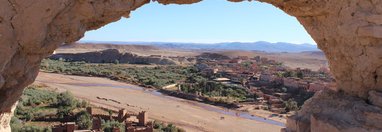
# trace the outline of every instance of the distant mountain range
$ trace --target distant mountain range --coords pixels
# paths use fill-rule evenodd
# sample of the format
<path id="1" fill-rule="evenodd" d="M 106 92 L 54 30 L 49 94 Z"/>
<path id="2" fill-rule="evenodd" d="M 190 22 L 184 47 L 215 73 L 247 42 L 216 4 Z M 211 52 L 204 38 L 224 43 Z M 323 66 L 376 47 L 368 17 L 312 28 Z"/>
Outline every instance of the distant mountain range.
<path id="1" fill-rule="evenodd" d="M 104 43 L 113 44 L 118 44 L 149 45 L 158 47 L 163 48 L 189 49 L 198 50 L 198 49 L 209 50 L 239 50 L 254 51 L 275 52 L 293 52 L 314 51 L 320 51 L 317 47 L 316 45 L 308 44 L 296 44 L 283 42 L 273 43 L 263 41 L 253 42 L 233 42 L 217 43 L 213 44 L 193 43 L 189 43 L 167 42 L 107 42 L 101 41 L 103 42 L 97 41 L 82 41 L 79 43 L 101 43 L 106 44 Z"/>

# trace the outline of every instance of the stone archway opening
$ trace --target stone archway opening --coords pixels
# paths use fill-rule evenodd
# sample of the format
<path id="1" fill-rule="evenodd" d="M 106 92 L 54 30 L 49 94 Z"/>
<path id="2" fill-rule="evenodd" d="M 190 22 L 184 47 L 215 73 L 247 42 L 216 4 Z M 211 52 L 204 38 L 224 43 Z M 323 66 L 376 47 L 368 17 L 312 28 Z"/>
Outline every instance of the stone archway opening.
<path id="1" fill-rule="evenodd" d="M 301 0 L 286 1 L 272 0 L 258 0 L 262 2 L 267 2 L 296 17 L 324 52 L 329 60 L 331 70 L 337 81 L 337 91 L 328 91 L 318 94 L 305 104 L 302 110 L 288 120 L 287 130 L 294 131 L 378 131 L 382 129 L 380 125 L 382 117 L 381 107 L 382 73 L 381 69 L 382 45 L 381 25 L 382 13 L 382 2 L 358 0 L 350 1 L 345 0 L 329 1 L 323 0 L 319 1 Z M 38 72 L 40 61 L 45 57 L 50 54 L 63 43 L 68 43 L 76 41 L 81 38 L 86 31 L 96 29 L 111 22 L 118 20 L 123 16 L 128 17 L 130 12 L 151 1 L 149 0 L 106 0 L 102 1 L 86 0 L 74 0 L 56 1 L 46 0 L 32 1 L 10 0 L 0 2 L 0 47 L 1 51 L 0 70 L 0 130 L 9 130 L 8 126 L 11 108 L 21 95 L 24 87 L 33 82 Z M 155 0 L 163 4 L 189 4 L 200 2 L 200 0 Z M 244 0 L 228 0 L 234 2 L 239 2 Z"/>

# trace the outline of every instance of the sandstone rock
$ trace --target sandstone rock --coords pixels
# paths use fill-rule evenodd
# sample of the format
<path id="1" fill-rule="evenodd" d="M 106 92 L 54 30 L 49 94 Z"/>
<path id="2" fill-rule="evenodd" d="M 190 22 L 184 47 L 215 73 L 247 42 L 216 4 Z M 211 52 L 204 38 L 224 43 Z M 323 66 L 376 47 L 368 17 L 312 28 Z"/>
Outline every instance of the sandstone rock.
<path id="1" fill-rule="evenodd" d="M 368 98 L 370 102 L 374 105 L 382 108 L 382 94 L 381 92 L 373 91 L 375 90 L 369 92 L 369 98 Z"/>
<path id="2" fill-rule="evenodd" d="M 5 81 L 2 75 L 0 75 L 0 88 L 4 85 Z"/>
<path id="3" fill-rule="evenodd" d="M 10 122 L 14 112 L 17 106 L 17 103 L 16 103 L 12 106 L 11 111 L 2 113 L 0 113 L 0 132 L 11 132 Z"/>
<path id="4" fill-rule="evenodd" d="M 382 126 L 379 124 L 382 124 L 382 109 L 368 104 L 362 99 L 350 96 L 343 93 L 338 93 L 330 91 L 323 91 L 318 93 L 312 98 L 305 102 L 303 108 L 295 115 L 288 119 L 287 125 L 287 129 L 292 132 L 300 132 L 304 131 L 319 132 L 361 132 L 378 131 L 382 131 Z M 291 125 L 291 124 L 296 124 L 296 122 L 304 122 L 304 124 Z M 301 130 L 301 126 L 306 127 Z"/>
<path id="5" fill-rule="evenodd" d="M 369 22 L 376 24 L 382 25 L 382 18 L 381 20 L 382 16 L 382 15 L 369 15 L 371 16 L 367 16 L 366 20 Z"/>
<path id="6" fill-rule="evenodd" d="M 338 90 L 341 94 L 326 93 L 317 95 L 305 104 L 303 108 L 296 116 L 296 128 L 305 130 L 306 122 L 311 129 L 318 128 L 309 123 L 312 113 L 316 116 L 313 125 L 332 126 L 340 131 L 345 130 L 337 126 L 342 124 L 327 124 L 320 122 L 327 116 L 334 121 L 346 121 L 357 126 L 354 130 L 358 129 L 375 130 L 379 122 L 371 116 L 359 116 L 363 113 L 374 113 L 378 116 L 381 110 L 374 106 L 366 104 L 364 100 L 369 99 L 369 91 L 373 90 L 382 91 L 382 30 L 381 25 L 382 1 L 378 0 L 258 0 L 276 6 L 290 15 L 295 16 L 316 42 L 319 48 L 323 50 L 328 59 L 331 71 L 336 79 Z M 122 17 L 128 17 L 130 12 L 151 1 L 148 0 L 22 0 L 0 0 L 0 73 L 6 82 L 0 87 L 0 113 L 4 114 L 8 112 L 21 95 L 24 87 L 33 82 L 39 71 L 39 64 L 42 59 L 52 53 L 60 45 L 76 41 L 83 37 L 86 31 L 99 28 L 107 24 L 118 20 Z M 202 0 L 155 0 L 163 4 L 189 4 L 201 1 Z M 243 0 L 229 0 L 236 2 Z M 355 103 L 347 100 L 357 101 Z M 379 104 L 374 101 L 375 106 Z"/>
<path id="7" fill-rule="evenodd" d="M 331 120 L 330 117 L 326 116 L 319 117 L 317 116 L 312 115 L 311 118 L 311 132 L 368 132 L 368 130 L 364 129 L 361 127 L 355 127 L 351 125 L 353 124 L 346 124 L 346 122 L 342 122 L 339 120 Z"/>
<path id="8" fill-rule="evenodd" d="M 380 24 L 368 22 L 372 19 L 367 19 L 368 16 L 374 15 L 374 19 L 382 19 L 379 15 L 381 12 L 376 12 L 376 8 L 380 8 L 382 4 L 380 1 L 369 1 L 369 2 L 358 0 L 353 1 L 341 0 L 333 0 L 329 1 L 321 0 L 314 1 L 306 0 L 291 0 L 287 1 L 269 0 L 261 0 L 261 1 L 270 3 L 280 8 L 290 15 L 295 16 L 306 29 L 308 32 L 317 43 L 319 48 L 323 50 L 329 61 L 331 71 L 335 77 L 337 82 L 338 90 L 343 91 L 351 95 L 367 99 L 369 90 L 380 89 L 382 88 L 381 84 L 377 83 L 382 79 L 378 77 L 380 73 L 376 73 L 382 64 L 378 57 L 382 55 L 382 52 L 372 55 L 368 55 L 369 49 L 379 49 L 382 43 L 381 38 L 382 37 Z"/>
<path id="9" fill-rule="evenodd" d="M 382 115 L 381 113 L 369 112 L 365 112 L 363 116 L 365 117 L 365 124 L 368 126 L 374 126 L 379 129 L 382 130 L 382 124 L 381 126 L 382 120 Z"/>
<path id="10" fill-rule="evenodd" d="M 369 37 L 382 38 L 382 26 L 368 26 L 364 27 L 360 27 L 358 31 L 358 35 L 360 36 Z"/>
<path id="11" fill-rule="evenodd" d="M 287 118 L 286 131 L 291 132 L 289 131 L 298 132 L 306 132 L 310 130 L 310 124 L 309 120 L 306 120 L 302 119 L 295 115 L 291 116 Z"/>

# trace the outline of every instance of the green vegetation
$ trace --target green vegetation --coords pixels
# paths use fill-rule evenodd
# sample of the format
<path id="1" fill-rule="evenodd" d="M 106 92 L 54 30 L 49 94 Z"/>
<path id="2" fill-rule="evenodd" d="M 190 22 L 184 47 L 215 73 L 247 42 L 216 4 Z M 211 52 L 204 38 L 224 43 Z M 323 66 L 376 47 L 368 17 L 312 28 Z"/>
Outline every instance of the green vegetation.
<path id="1" fill-rule="evenodd" d="M 191 66 L 187 67 L 179 66 L 157 66 L 149 67 L 145 66 L 141 67 L 122 64 L 114 63 L 110 63 L 100 64 L 96 63 L 74 62 L 66 62 L 62 60 L 51 60 L 47 59 L 42 61 L 41 69 L 50 72 L 68 74 L 74 75 L 106 77 L 115 80 L 123 81 L 129 83 L 140 84 L 148 86 L 152 86 L 157 88 L 161 88 L 164 86 L 176 83 L 180 85 L 182 92 L 194 94 L 201 92 L 203 96 L 208 97 L 222 97 L 226 99 L 222 100 L 221 98 L 220 102 L 224 102 L 241 101 L 245 100 L 249 97 L 254 97 L 250 94 L 243 88 L 236 85 L 230 85 L 219 83 L 213 81 L 209 81 L 209 78 L 202 76 L 195 66 Z M 67 114 L 64 110 L 63 115 Z M 245 65 L 251 65 L 249 63 Z"/>
<path id="2" fill-rule="evenodd" d="M 209 97 L 227 97 L 232 99 L 235 101 L 242 101 L 248 98 L 249 97 L 254 97 L 240 86 L 224 84 L 216 82 L 202 80 L 195 83 L 189 83 L 181 84 L 181 91 L 182 91 L 186 93 L 196 93 L 200 92 L 203 95 Z"/>
<path id="3" fill-rule="evenodd" d="M 16 117 L 12 117 L 10 124 L 11 126 L 12 131 L 17 132 L 52 132 L 51 128 L 49 127 L 42 127 L 30 125 L 27 125 L 23 124 L 21 120 Z"/>
<path id="4" fill-rule="evenodd" d="M 154 132 L 185 132 L 185 130 L 175 126 L 176 125 L 171 124 L 167 124 L 167 125 L 159 121 L 154 121 Z"/>
<path id="5" fill-rule="evenodd" d="M 231 102 L 229 100 L 238 101 L 242 101 L 252 97 L 254 96 L 245 90 L 246 89 L 241 86 L 232 84 L 225 84 L 213 81 L 207 80 L 209 79 L 201 75 L 200 74 L 196 69 L 192 69 L 194 70 L 190 70 L 186 79 L 183 84 L 182 82 L 180 85 L 181 91 L 187 93 L 196 94 L 201 92 L 202 96 L 209 97 L 221 97 L 228 98 L 230 99 L 225 101 L 221 100 L 219 101 L 222 102 Z"/>
<path id="6" fill-rule="evenodd" d="M 75 108 L 77 105 L 77 101 L 72 94 L 68 92 L 63 92 L 65 93 L 60 93 L 57 97 L 57 101 L 56 106 L 58 106 L 57 115 L 60 118 L 64 118 L 65 116 L 69 116 L 73 114 L 72 112 Z"/>
<path id="7" fill-rule="evenodd" d="M 123 64 L 113 63 L 98 64 L 94 63 L 76 62 L 68 62 L 57 60 L 53 60 L 45 59 L 41 65 L 41 69 L 48 72 L 68 74 L 72 75 L 91 76 L 106 77 L 115 80 L 138 84 L 148 85 L 160 88 L 167 85 L 173 84 L 186 78 L 186 76 L 190 69 L 188 67 L 176 66 L 165 66 L 145 67 L 141 67 L 131 66 Z"/>
<path id="8" fill-rule="evenodd" d="M 90 129 L 92 125 L 92 118 L 90 114 L 86 111 L 82 111 L 78 113 L 77 112 L 76 119 L 76 124 L 78 125 L 79 129 Z"/>
<path id="9" fill-rule="evenodd" d="M 283 73 L 282 76 L 286 78 L 289 77 L 294 77 L 295 75 L 296 74 L 292 71 L 287 71 Z"/>
<path id="10" fill-rule="evenodd" d="M 119 128 L 120 130 L 120 132 L 124 132 L 125 131 L 124 127 L 125 128 L 124 124 L 117 121 L 112 120 L 110 121 L 101 120 L 101 125 L 104 132 L 112 132 L 113 130 L 113 128 Z"/>
<path id="11" fill-rule="evenodd" d="M 79 127 L 79 129 L 85 130 L 92 127 L 92 118 L 90 114 L 83 109 L 88 107 L 88 102 L 75 99 L 73 95 L 69 92 L 58 93 L 54 91 L 44 89 L 44 87 L 38 86 L 30 86 L 25 89 L 23 94 L 16 109 L 15 114 L 11 120 L 11 127 L 12 131 L 19 132 L 50 132 L 53 130 L 49 127 L 46 127 L 47 125 L 42 126 L 32 125 L 32 122 L 36 122 L 35 119 L 38 119 L 43 122 L 48 117 L 58 118 L 58 120 L 52 122 L 59 122 L 63 118 L 70 116 L 74 117 L 76 123 Z M 106 132 L 112 132 L 113 128 L 120 128 L 120 132 L 124 132 L 125 130 L 124 124 L 113 120 L 109 121 L 101 120 L 102 129 Z M 156 132 L 185 132 L 184 130 L 175 126 L 171 124 L 166 125 L 157 122 L 156 126 L 157 126 Z M 109 111 L 109 114 L 112 114 L 112 111 Z M 48 123 L 53 121 L 48 121 L 44 123 Z"/>
<path id="12" fill-rule="evenodd" d="M 176 126 L 172 124 L 166 124 L 159 121 L 155 121 L 153 122 L 154 132 L 186 132 L 185 130 Z M 106 120 L 101 119 L 101 123 L 102 129 L 104 132 L 112 132 L 114 128 L 119 128 L 121 132 L 124 132 L 125 130 L 125 126 L 123 123 L 119 123 L 119 122 L 114 120 L 108 121 L 104 121 Z"/>
<path id="13" fill-rule="evenodd" d="M 73 97 L 71 93 L 67 92 L 61 93 L 54 92 L 56 91 L 47 90 L 40 86 L 29 86 L 24 90 L 23 94 L 20 99 L 17 107 L 15 111 L 15 115 L 12 119 L 11 123 L 12 131 L 39 132 L 51 131 L 51 128 L 35 126 L 33 125 L 29 125 L 29 122 L 33 122 L 37 119 L 42 121 L 48 117 L 59 118 L 57 119 L 63 118 L 66 116 L 70 116 L 75 115 L 74 110 L 83 108 L 88 106 L 86 101 L 80 102 Z M 81 117 L 79 120 L 84 118 Z M 80 122 L 85 122 L 84 120 Z"/>
<path id="14" fill-rule="evenodd" d="M 15 112 L 15 116 L 20 119 L 27 121 L 30 121 L 36 118 L 39 118 L 44 117 L 51 114 L 55 114 L 57 110 L 57 109 L 50 106 L 56 106 L 58 93 L 57 93 L 53 91 L 45 90 L 41 89 L 41 87 L 32 86 L 25 89 L 24 93 L 20 99 L 17 107 Z"/>
<path id="15" fill-rule="evenodd" d="M 302 72 L 297 72 L 296 75 L 298 78 L 303 79 L 304 76 Z"/>
<path id="16" fill-rule="evenodd" d="M 41 87 L 34 86 L 30 86 L 32 87 L 29 87 L 25 90 L 23 95 L 20 101 L 24 106 L 34 106 L 44 104 L 52 104 L 56 102 L 57 100 L 57 95 L 59 95 L 55 92 L 54 91 L 42 90 Z"/>
<path id="17" fill-rule="evenodd" d="M 300 107 L 299 107 L 297 102 L 292 99 L 287 100 L 289 101 L 284 101 L 284 103 L 286 107 L 285 109 L 287 112 L 292 111 L 296 111 L 300 109 Z"/>

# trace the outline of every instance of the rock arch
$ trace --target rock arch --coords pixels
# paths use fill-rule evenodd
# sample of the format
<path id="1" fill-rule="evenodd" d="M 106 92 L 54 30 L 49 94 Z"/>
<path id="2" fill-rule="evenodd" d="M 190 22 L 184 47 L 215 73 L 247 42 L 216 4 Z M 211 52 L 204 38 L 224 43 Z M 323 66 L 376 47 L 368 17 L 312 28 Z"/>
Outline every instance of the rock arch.
<path id="1" fill-rule="evenodd" d="M 382 98 L 377 91 L 382 91 L 382 1 L 375 0 L 259 0 L 258 1 L 272 4 L 289 14 L 296 17 L 325 53 L 329 61 L 332 72 L 336 78 L 338 87 L 337 92 L 321 92 L 305 103 L 303 109 L 290 119 L 287 124 L 288 130 L 296 131 L 351 130 L 364 131 L 381 130 L 382 117 L 380 97 Z M 33 82 L 38 73 L 40 60 L 52 53 L 60 44 L 73 42 L 80 39 L 86 31 L 96 29 L 109 23 L 118 20 L 122 17 L 128 17 L 130 12 L 151 1 L 149 0 L 27 0 L 0 0 L 0 131 L 9 130 L 8 123 L 11 109 L 22 93 L 24 87 Z M 152 0 L 165 4 L 188 4 L 195 3 L 202 0 Z M 244 0 L 228 0 L 234 2 L 239 2 Z M 342 114 L 335 114 L 340 109 Z M 366 100 L 372 104 L 367 104 Z M 336 122 L 340 120 L 344 122 Z"/>

